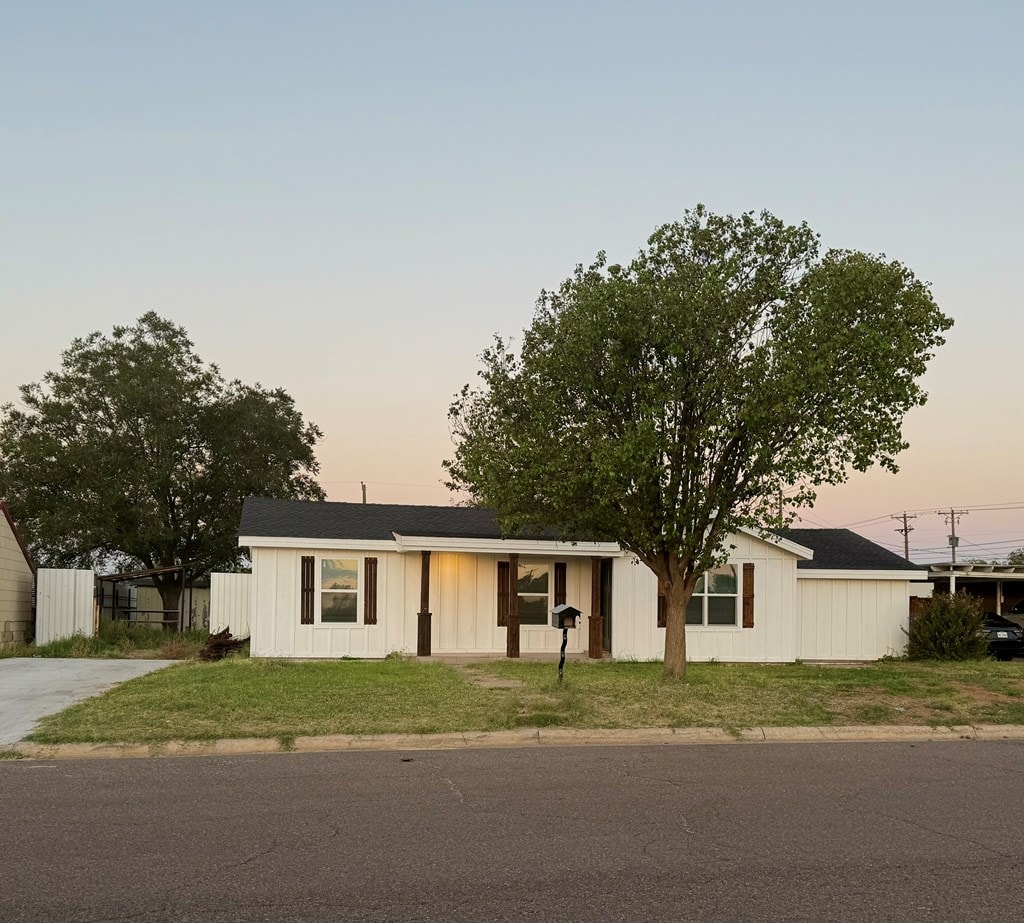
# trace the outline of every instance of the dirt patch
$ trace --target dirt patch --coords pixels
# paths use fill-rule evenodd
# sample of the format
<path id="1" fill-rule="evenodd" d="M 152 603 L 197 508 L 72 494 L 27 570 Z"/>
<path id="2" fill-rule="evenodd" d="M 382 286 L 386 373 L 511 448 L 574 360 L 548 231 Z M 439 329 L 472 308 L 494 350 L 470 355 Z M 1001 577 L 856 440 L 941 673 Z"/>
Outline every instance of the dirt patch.
<path id="1" fill-rule="evenodd" d="M 471 670 L 461 665 L 456 665 L 455 668 L 472 684 L 484 689 L 513 689 L 526 687 L 526 683 L 520 679 L 504 678 Z"/>
<path id="2" fill-rule="evenodd" d="M 971 699 L 974 704 L 981 705 L 1001 705 L 1017 703 L 1020 701 L 1020 696 L 1012 696 L 976 685 L 952 680 L 949 684 L 954 691 Z"/>
<path id="3" fill-rule="evenodd" d="M 941 700 L 937 697 L 932 700 L 887 694 L 883 692 L 867 689 L 844 692 L 841 696 L 833 696 L 828 704 L 837 724 L 874 724 L 878 723 L 903 725 L 944 724 L 953 722 L 960 710 L 954 702 Z"/>

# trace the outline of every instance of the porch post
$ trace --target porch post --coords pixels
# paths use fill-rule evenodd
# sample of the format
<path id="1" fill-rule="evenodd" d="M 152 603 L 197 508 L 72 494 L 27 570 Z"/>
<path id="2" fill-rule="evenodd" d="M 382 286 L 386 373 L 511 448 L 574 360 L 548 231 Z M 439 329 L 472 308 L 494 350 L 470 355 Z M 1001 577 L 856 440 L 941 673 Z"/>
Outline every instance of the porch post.
<path id="1" fill-rule="evenodd" d="M 506 657 L 511 658 L 520 658 L 520 626 L 518 608 L 518 554 L 509 554 L 509 606 L 507 631 Z"/>
<path id="2" fill-rule="evenodd" d="M 603 657 L 603 616 L 601 604 L 601 558 L 592 556 L 592 592 L 591 613 L 589 620 L 588 658 L 599 659 Z"/>
<path id="3" fill-rule="evenodd" d="M 1003 582 L 1002 580 L 996 579 L 996 615 L 1002 615 Z"/>
<path id="4" fill-rule="evenodd" d="M 430 562 L 431 552 L 424 549 L 421 553 L 421 590 L 420 609 L 418 613 L 417 634 L 417 656 L 431 656 L 431 613 L 429 609 L 430 575 Z"/>

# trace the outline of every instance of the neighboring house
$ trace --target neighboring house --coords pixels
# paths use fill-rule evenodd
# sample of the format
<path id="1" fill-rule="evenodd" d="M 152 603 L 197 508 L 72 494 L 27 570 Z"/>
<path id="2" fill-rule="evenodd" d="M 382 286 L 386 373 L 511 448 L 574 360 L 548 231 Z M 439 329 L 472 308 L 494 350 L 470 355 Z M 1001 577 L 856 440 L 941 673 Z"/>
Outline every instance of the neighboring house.
<path id="1" fill-rule="evenodd" d="M 0 646 L 6 646 L 16 642 L 30 640 L 33 635 L 33 607 L 35 572 L 35 565 L 25 545 L 21 539 L 7 505 L 0 500 Z"/>
<path id="2" fill-rule="evenodd" d="M 383 657 L 394 651 L 417 655 L 557 653 L 562 633 L 549 627 L 549 609 L 565 601 L 585 613 L 580 628 L 569 632 L 568 651 L 646 661 L 664 656 L 664 614 L 653 573 L 613 542 L 561 542 L 548 535 L 504 537 L 491 511 L 477 508 L 338 503 L 249 498 L 243 506 L 239 544 L 250 548 L 252 563 L 251 651 L 254 656 L 297 657 Z M 746 531 L 730 537 L 730 561 L 704 577 L 687 613 L 687 649 L 690 660 L 788 662 L 799 658 L 819 660 L 870 660 L 903 650 L 912 580 L 926 580 L 927 572 L 848 530 L 802 529 L 765 537 Z"/>

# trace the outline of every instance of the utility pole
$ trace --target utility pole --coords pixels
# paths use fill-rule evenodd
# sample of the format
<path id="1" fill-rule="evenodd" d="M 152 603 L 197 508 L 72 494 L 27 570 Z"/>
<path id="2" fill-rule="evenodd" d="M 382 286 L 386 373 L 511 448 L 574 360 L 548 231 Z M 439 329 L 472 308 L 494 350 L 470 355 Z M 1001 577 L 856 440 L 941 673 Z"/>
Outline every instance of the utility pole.
<path id="1" fill-rule="evenodd" d="M 908 520 L 917 519 L 917 515 L 909 515 L 905 511 L 901 514 L 893 514 L 890 518 L 898 521 L 902 519 L 903 527 L 894 530 L 903 535 L 904 541 L 904 554 L 905 560 L 910 561 L 909 552 L 909 532 L 913 531 L 915 527 L 908 525 Z"/>
<path id="2" fill-rule="evenodd" d="M 367 490 L 365 482 L 360 482 L 361 486 L 362 496 L 362 503 L 365 504 L 367 503 Z"/>
<path id="3" fill-rule="evenodd" d="M 948 540 L 951 551 L 950 584 L 950 594 L 955 594 L 955 579 L 956 551 L 958 544 L 958 538 L 956 534 L 956 526 L 961 516 L 970 513 L 966 510 L 958 510 L 950 508 L 948 512 L 944 510 L 937 510 L 936 513 L 943 516 L 946 522 L 950 527 L 950 533 Z"/>

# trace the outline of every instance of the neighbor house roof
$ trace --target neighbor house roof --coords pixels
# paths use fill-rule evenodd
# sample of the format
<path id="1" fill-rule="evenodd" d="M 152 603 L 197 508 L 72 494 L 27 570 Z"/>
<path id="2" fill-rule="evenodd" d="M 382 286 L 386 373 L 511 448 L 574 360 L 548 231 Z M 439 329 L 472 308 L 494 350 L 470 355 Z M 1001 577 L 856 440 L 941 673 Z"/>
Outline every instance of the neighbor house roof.
<path id="1" fill-rule="evenodd" d="M 800 560 L 797 565 L 800 570 L 828 570 L 923 571 L 922 567 L 907 561 L 899 555 L 848 529 L 798 528 L 781 531 L 780 535 L 814 551 L 813 560 Z"/>

